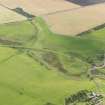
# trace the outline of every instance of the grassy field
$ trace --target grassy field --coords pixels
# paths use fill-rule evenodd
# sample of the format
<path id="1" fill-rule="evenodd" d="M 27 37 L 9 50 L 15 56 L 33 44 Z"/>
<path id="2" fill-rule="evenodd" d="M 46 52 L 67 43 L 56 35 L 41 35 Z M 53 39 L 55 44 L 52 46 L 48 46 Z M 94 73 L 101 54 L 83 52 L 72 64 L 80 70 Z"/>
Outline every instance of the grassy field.
<path id="1" fill-rule="evenodd" d="M 105 29 L 93 32 L 84 36 L 78 37 L 70 37 L 62 36 L 52 33 L 48 28 L 48 27 L 44 21 L 40 17 L 36 17 L 35 19 L 31 21 L 32 22 L 27 21 L 16 23 L 1 25 L 0 26 L 0 82 L 0 104 L 5 105 L 44 105 L 48 102 L 54 103 L 56 105 L 63 105 L 65 97 L 66 97 L 80 90 L 86 89 L 91 90 L 93 90 L 99 92 L 99 90 L 96 86 L 93 81 L 90 81 L 87 77 L 87 72 L 91 65 L 86 59 L 90 58 L 95 62 L 100 60 L 97 58 L 97 54 L 103 53 L 105 48 L 104 36 L 105 30 Z M 103 92 L 105 91 L 104 86 L 103 84 L 101 87 L 101 91 Z M 97 81 L 101 84 L 104 80 Z M 14 42 L 19 42 L 20 44 L 14 44 Z"/>

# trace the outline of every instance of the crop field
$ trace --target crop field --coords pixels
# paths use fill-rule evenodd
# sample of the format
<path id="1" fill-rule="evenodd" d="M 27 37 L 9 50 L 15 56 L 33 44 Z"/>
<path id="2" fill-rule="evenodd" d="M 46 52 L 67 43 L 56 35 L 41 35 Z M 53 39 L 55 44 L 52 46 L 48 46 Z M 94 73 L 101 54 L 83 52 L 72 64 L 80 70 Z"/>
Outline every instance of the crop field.
<path id="1" fill-rule="evenodd" d="M 16 13 L 5 8 L 1 6 L 0 7 L 0 24 L 12 22 L 21 21 L 26 20 L 26 18 Z"/>
<path id="2" fill-rule="evenodd" d="M 88 30 L 95 27 L 100 25 L 104 23 L 105 23 L 105 15 L 104 11 L 101 10 L 105 10 L 105 4 L 97 4 L 97 5 L 82 7 L 78 9 L 64 12 L 52 14 L 50 15 L 43 16 L 50 28 L 53 32 L 62 34 L 66 35 L 66 34 L 70 36 L 72 35 L 76 35 L 80 33 Z"/>
<path id="3" fill-rule="evenodd" d="M 44 2 L 41 1 L 43 0 L 0 0 L 0 3 L 12 9 L 17 8 L 15 7 L 20 7 L 24 9 L 26 11 L 34 15 L 38 15 L 45 14 L 53 12 L 66 10 L 80 7 L 80 6 L 73 3 L 70 3 L 64 0 L 44 0 Z"/>
<path id="4" fill-rule="evenodd" d="M 52 33 L 42 18 L 38 17 L 37 17 L 31 21 L 27 21 L 15 23 L 10 23 L 2 25 L 0 25 L 0 104 L 5 105 L 47 105 L 47 103 L 52 103 L 55 105 L 64 105 L 64 98 L 80 90 L 84 90 L 85 89 L 89 90 L 93 90 L 97 92 L 100 92 L 100 88 L 102 93 L 104 93 L 105 92 L 104 85 L 105 87 L 104 80 L 104 79 L 97 78 L 99 83 L 100 87 L 97 88 L 97 85 L 91 80 L 87 77 L 88 71 L 88 70 L 91 66 L 92 65 L 88 62 L 87 58 L 91 58 L 95 62 L 102 62 L 97 58 L 97 54 L 102 54 L 105 50 L 105 42 L 103 41 L 105 38 L 105 28 L 101 29 L 101 30 L 89 33 L 82 37 L 71 37 L 61 36 L 57 34 Z"/>

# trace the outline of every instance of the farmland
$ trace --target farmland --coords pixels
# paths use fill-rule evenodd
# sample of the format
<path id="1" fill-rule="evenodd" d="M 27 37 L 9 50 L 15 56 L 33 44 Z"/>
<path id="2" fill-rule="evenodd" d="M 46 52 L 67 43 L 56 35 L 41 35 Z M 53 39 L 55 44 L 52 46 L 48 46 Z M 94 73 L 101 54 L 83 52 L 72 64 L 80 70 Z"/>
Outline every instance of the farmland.
<path id="1" fill-rule="evenodd" d="M 27 13 L 31 14 L 35 16 L 40 16 L 44 18 L 44 19 L 47 23 L 50 28 L 50 30 L 61 35 L 63 35 L 74 36 L 86 31 L 87 31 L 93 28 L 103 24 L 105 23 L 105 19 L 104 21 L 105 15 L 103 10 L 102 12 L 101 9 L 103 9 L 104 11 L 105 8 L 104 0 L 103 0 L 99 2 L 97 0 L 93 1 L 84 1 L 84 0 L 80 2 L 77 0 L 75 1 L 77 2 L 70 0 L 72 1 L 68 0 L 45 0 L 43 4 L 42 2 L 41 4 L 42 0 L 34 0 L 30 1 L 30 0 L 25 1 L 17 0 L 9 0 L 11 1 L 5 0 L 1 0 L 0 2 L 1 6 L 3 6 L 7 8 L 12 9 L 20 8 L 27 12 Z M 84 3 L 84 5 L 82 4 L 78 4 L 80 3 Z M 8 16 L 10 16 L 9 14 Z M 96 5 L 93 5 L 94 4 Z M 89 6 L 86 6 L 87 5 Z"/>
<path id="2" fill-rule="evenodd" d="M 105 16 L 104 11 L 100 11 L 105 9 L 105 5 L 104 3 L 87 6 L 72 3 L 67 1 L 61 0 L 45 0 L 43 3 L 42 0 L 29 0 L 25 1 L 19 0 L 0 0 L 0 46 L 0 105 L 69 105 L 65 104 L 65 100 L 79 92 L 84 90 L 91 91 L 93 95 L 96 94 L 102 95 L 103 99 L 100 101 L 104 105 L 105 103 L 105 24 Z M 88 103 L 82 102 L 77 102 L 76 100 L 76 105 L 85 105 Z M 91 105 L 97 105 L 95 104 L 88 104 Z M 81 35 L 77 35 L 81 33 Z"/>
<path id="3" fill-rule="evenodd" d="M 52 15 L 47 15 L 43 16 L 46 21 L 48 24 L 50 28 L 53 32 L 62 34 L 67 35 L 73 35 L 73 36 L 85 31 L 86 31 L 102 24 L 105 23 L 105 16 L 104 11 L 101 11 L 101 9 L 105 10 L 105 4 L 96 4 L 98 5 L 91 6 L 81 7 L 81 8 L 69 11 L 65 11 L 60 13 L 50 14 Z"/>
<path id="4" fill-rule="evenodd" d="M 11 22 L 21 21 L 26 20 L 26 18 L 18 14 L 17 14 L 14 12 L 5 8 L 1 6 L 0 7 L 0 24 Z"/>
<path id="5" fill-rule="evenodd" d="M 105 32 L 104 29 L 103 29 L 99 31 L 88 34 L 83 37 L 79 38 L 68 37 L 62 36 L 57 35 L 51 32 L 46 24 L 39 16 L 32 21 L 37 28 L 38 32 L 39 33 L 35 34 L 35 29 L 31 27 L 31 25 L 29 21 L 23 22 L 15 23 L 10 23 L 7 25 L 1 25 L 0 28 L 0 37 L 7 40 L 14 40 L 15 42 L 19 42 L 22 44 L 12 44 L 12 41 L 10 44 L 6 42 L 1 42 L 0 47 L 1 52 L 0 53 L 0 98 L 0 103 L 3 105 L 19 105 L 28 105 L 32 104 L 43 105 L 47 103 L 48 102 L 54 103 L 56 105 L 63 105 L 64 101 L 64 98 L 69 95 L 83 89 L 87 89 L 97 91 L 99 91 L 93 81 L 89 81 L 89 80 L 86 75 L 88 71 L 87 66 L 89 69 L 90 65 L 87 61 L 86 62 L 87 57 L 91 57 L 95 58 L 98 53 L 104 49 L 105 42 L 101 41 L 105 36 L 103 36 L 104 32 Z M 46 59 L 44 61 L 43 57 L 46 57 L 46 53 L 48 57 L 54 56 L 54 59 L 48 63 Z M 101 88 L 104 86 L 103 82 L 99 82 L 101 89 L 102 93 L 104 90 L 104 88 Z M 63 67 L 65 67 L 67 74 L 60 69 L 58 69 Z M 35 41 L 34 39 L 30 40 L 29 39 L 33 36 L 38 39 Z M 26 36 L 25 30 L 25 28 L 28 32 Z M 55 67 L 55 59 L 57 64 Z M 17 27 L 19 25 L 20 29 Z M 59 63 L 62 62 L 62 65 Z M 13 33 L 12 37 L 11 33 Z M 99 34 L 101 34 L 100 36 L 99 38 Z M 100 37 L 100 40 L 96 40 L 99 39 Z M 92 38 L 89 37 L 92 36 Z M 20 33 L 23 32 L 22 34 Z M 34 36 L 36 35 L 37 37 Z M 22 38 L 25 37 L 24 39 Z"/>
<path id="6" fill-rule="evenodd" d="M 0 2 L 2 5 L 6 5 L 5 6 L 10 8 L 13 9 L 17 7 L 21 7 L 22 8 L 26 11 L 30 13 L 35 15 L 36 16 L 44 14 L 47 14 L 53 12 L 66 10 L 80 7 L 81 6 L 71 3 L 70 3 L 64 0 L 53 0 L 55 1 L 51 0 L 44 0 L 44 3 L 42 3 L 42 0 L 0 0 Z"/>

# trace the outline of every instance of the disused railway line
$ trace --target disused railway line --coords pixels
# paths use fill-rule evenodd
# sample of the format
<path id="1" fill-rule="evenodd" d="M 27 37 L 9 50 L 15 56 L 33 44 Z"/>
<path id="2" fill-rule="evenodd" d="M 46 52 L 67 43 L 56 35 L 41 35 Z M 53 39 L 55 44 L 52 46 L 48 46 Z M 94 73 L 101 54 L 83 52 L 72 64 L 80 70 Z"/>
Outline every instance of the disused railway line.
<path id="1" fill-rule="evenodd" d="M 0 44 L 7 45 L 15 45 L 13 46 L 18 45 L 22 45 L 22 43 L 20 42 L 15 41 L 7 39 L 0 38 Z"/>

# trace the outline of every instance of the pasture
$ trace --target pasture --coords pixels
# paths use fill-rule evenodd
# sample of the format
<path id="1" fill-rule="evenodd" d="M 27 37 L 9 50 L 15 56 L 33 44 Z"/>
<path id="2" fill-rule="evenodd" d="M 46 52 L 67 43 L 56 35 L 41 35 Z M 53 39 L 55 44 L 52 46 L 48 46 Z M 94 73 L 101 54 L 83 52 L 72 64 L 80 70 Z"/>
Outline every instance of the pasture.
<path id="1" fill-rule="evenodd" d="M 17 23 L 11 23 L 3 25 L 0 25 L 0 39 L 3 38 L 4 40 L 8 40 L 11 41 L 11 45 L 6 42 L 0 41 L 0 104 L 5 105 L 40 105 L 44 105 L 49 102 L 53 103 L 56 105 L 63 105 L 64 101 L 64 98 L 80 90 L 88 89 L 89 90 L 93 90 L 99 92 L 98 88 L 97 87 L 94 83 L 94 81 L 90 81 L 87 77 L 88 67 L 89 69 L 90 65 L 87 61 L 87 57 L 92 57 L 93 60 L 99 52 L 100 53 L 105 47 L 105 43 L 103 40 L 105 37 L 104 33 L 105 33 L 104 29 L 94 32 L 93 32 L 82 37 L 71 37 L 61 36 L 57 34 L 51 32 L 45 22 L 40 17 L 36 17 L 32 22 L 34 24 L 32 24 L 28 21 L 21 22 Z M 104 87 L 104 82 L 100 81 L 99 80 L 100 85 L 102 82 L 103 84 L 99 86 L 101 87 L 101 92 L 105 91 Z M 13 40 L 16 42 L 21 42 L 21 44 L 19 45 L 14 45 L 11 40 Z M 60 71 L 59 68 L 61 69 L 64 67 L 65 69 L 69 75 L 65 74 L 65 72 Z M 12 35 L 11 37 L 11 33 L 13 33 Z M 38 31 L 37 33 L 35 32 Z M 46 58 L 51 58 L 49 59 Z"/>

